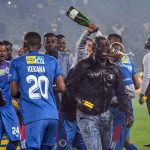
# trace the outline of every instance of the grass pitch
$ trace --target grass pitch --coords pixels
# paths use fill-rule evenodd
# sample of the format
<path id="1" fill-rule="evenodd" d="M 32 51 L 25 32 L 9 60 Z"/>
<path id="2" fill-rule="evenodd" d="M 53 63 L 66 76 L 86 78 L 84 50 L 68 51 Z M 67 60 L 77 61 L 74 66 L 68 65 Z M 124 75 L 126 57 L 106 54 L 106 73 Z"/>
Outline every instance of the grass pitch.
<path id="1" fill-rule="evenodd" d="M 139 104 L 138 101 L 139 96 L 137 95 L 135 99 L 133 101 L 134 107 L 134 111 L 135 121 L 133 127 L 131 129 L 131 141 L 137 146 L 138 150 L 150 150 L 150 148 L 147 148 L 143 146 L 146 144 L 150 144 L 150 117 L 148 113 L 146 103 L 145 103 L 142 105 Z M 0 150 L 5 150 L 5 148 L 4 147 L 0 147 Z M 16 149 L 19 150 L 19 149 L 20 148 Z M 5 142 L 7 142 L 6 140 Z"/>
<path id="2" fill-rule="evenodd" d="M 144 147 L 145 144 L 150 144 L 150 115 L 148 113 L 146 103 L 145 103 L 142 105 L 141 106 L 138 102 L 139 95 L 137 95 L 135 99 L 133 101 L 134 107 L 134 111 L 135 121 L 133 127 L 131 129 L 131 140 L 138 148 L 138 150 L 149 150 L 150 148 Z"/>

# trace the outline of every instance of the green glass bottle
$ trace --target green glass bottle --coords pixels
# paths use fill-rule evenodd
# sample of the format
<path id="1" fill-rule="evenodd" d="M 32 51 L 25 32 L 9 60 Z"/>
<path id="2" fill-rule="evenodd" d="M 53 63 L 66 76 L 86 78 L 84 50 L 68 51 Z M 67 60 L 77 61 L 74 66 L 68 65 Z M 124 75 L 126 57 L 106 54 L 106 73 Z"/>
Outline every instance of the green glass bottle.
<path id="1" fill-rule="evenodd" d="M 68 9 L 68 10 L 66 14 L 67 16 L 78 24 L 84 26 L 89 27 L 90 25 L 90 21 L 87 16 L 72 6 Z"/>

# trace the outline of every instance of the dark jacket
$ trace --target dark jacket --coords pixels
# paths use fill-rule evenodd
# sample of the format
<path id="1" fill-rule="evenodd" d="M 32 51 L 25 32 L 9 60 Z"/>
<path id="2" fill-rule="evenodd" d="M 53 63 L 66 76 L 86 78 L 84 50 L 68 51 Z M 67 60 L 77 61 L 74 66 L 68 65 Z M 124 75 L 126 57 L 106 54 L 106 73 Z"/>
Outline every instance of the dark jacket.
<path id="1" fill-rule="evenodd" d="M 85 107 L 79 106 L 78 109 L 84 113 L 96 115 L 106 111 L 109 109 L 110 103 L 112 99 L 113 93 L 115 91 L 117 97 L 122 110 L 125 112 L 131 112 L 131 108 L 130 107 L 131 101 L 128 96 L 125 92 L 125 87 L 121 78 L 119 70 L 117 66 L 113 63 L 108 60 L 105 66 L 103 66 L 99 63 L 94 60 L 92 56 L 78 63 L 76 67 L 74 69 L 70 76 L 70 80 L 67 83 L 67 92 L 66 94 L 70 103 L 75 109 L 76 103 L 75 99 L 78 97 L 78 99 L 86 100 L 94 104 L 94 108 L 93 111 L 86 109 Z"/>
<path id="2" fill-rule="evenodd" d="M 60 105 L 60 112 L 63 112 L 67 114 L 71 117 L 75 118 L 76 112 L 76 103 L 74 99 L 69 99 L 69 97 L 68 92 L 66 92 L 62 94 L 62 97 Z M 73 67 L 69 72 L 67 78 L 65 80 L 66 88 L 70 82 L 72 78 Z"/>

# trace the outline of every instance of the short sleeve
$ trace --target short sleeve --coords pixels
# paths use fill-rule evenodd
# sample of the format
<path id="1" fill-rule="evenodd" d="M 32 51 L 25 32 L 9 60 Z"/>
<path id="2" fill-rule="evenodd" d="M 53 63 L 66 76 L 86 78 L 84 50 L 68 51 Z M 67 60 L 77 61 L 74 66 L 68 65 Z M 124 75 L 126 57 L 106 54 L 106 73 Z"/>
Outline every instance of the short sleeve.
<path id="1" fill-rule="evenodd" d="M 17 72 L 17 68 L 16 67 L 15 62 L 13 59 L 10 64 L 9 73 L 9 79 L 8 77 L 9 82 L 13 81 L 17 81 L 18 83 L 19 80 Z"/>

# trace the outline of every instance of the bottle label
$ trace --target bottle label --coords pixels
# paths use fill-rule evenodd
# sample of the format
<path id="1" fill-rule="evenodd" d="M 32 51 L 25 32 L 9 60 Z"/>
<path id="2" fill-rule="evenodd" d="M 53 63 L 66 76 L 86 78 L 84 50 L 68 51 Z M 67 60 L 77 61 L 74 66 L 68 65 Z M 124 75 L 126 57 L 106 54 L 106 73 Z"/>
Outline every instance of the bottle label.
<path id="1" fill-rule="evenodd" d="M 74 20 L 78 13 L 78 11 L 74 9 L 73 8 L 69 15 L 70 18 Z"/>

